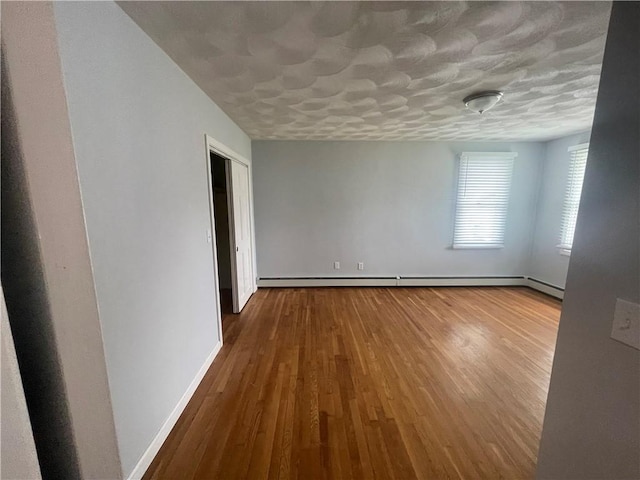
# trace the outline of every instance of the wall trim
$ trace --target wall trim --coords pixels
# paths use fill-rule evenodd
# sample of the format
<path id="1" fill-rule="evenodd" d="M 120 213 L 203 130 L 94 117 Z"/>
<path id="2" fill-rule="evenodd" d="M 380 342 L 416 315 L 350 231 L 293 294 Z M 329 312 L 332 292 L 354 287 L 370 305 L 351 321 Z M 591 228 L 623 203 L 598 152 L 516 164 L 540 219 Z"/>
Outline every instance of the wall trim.
<path id="1" fill-rule="evenodd" d="M 562 300 L 564 296 L 564 289 L 558 286 L 536 279 L 531 277 L 527 277 L 527 286 L 533 289 L 549 295 Z"/>
<path id="2" fill-rule="evenodd" d="M 183 395 L 178 402 L 174 409 L 170 414 L 149 446 L 140 459 L 128 478 L 128 480 L 137 480 L 141 479 L 149 467 L 169 434 L 186 407 L 206 373 L 222 347 L 222 340 L 218 342 L 201 367 Z"/>
<path id="3" fill-rule="evenodd" d="M 369 277 L 362 276 L 360 277 L 262 277 L 258 279 L 258 287 L 336 287 L 351 286 L 356 287 L 375 286 L 379 287 L 400 286 L 529 286 L 526 276 L 473 276 L 465 277 L 431 276 L 420 277 L 416 276 L 391 276 Z"/>

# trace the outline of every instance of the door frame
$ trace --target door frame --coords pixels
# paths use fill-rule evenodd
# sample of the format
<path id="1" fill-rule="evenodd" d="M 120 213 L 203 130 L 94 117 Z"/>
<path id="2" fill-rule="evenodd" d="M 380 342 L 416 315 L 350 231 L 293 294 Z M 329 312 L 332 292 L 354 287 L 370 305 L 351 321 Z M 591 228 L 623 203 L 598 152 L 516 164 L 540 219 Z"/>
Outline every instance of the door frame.
<path id="1" fill-rule="evenodd" d="M 235 222 L 230 162 L 236 162 L 247 167 L 248 179 L 250 244 L 251 250 L 251 268 L 252 272 L 251 281 L 252 292 L 257 291 L 255 239 L 252 182 L 252 173 L 251 162 L 241 155 L 209 135 L 205 133 L 205 148 L 207 179 L 207 186 L 209 194 L 209 204 L 211 232 L 211 240 L 213 253 L 215 281 L 215 291 L 218 308 L 218 321 L 220 338 L 222 338 L 221 306 L 219 290 L 218 268 L 218 256 L 215 232 L 215 218 L 213 192 L 212 166 L 210 154 L 213 153 L 225 159 L 225 171 L 226 177 L 230 243 L 233 305 L 233 312 L 239 314 L 237 284 L 236 262 Z"/>

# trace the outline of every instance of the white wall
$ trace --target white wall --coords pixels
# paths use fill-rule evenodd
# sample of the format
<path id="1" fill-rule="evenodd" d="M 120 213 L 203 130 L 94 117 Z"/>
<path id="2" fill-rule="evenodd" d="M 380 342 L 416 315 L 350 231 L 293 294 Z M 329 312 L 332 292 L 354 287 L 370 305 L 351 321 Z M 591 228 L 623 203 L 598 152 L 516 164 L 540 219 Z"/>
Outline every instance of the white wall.
<path id="1" fill-rule="evenodd" d="M 638 140 L 640 129 L 640 59 L 638 55 L 640 14 L 640 2 L 614 2 L 605 52 L 580 208 L 568 275 L 539 454 L 537 477 L 541 479 L 640 479 L 640 351 L 610 339 L 616 297 L 640 303 L 640 144 Z"/>
<path id="2" fill-rule="evenodd" d="M 346 142 L 254 141 L 253 146 L 253 165 L 258 277 L 390 275 L 440 275 L 459 276 L 526 275 L 533 231 L 539 172 L 544 154 L 543 144 L 533 143 Z M 495 250 L 455 250 L 451 249 L 457 175 L 457 155 L 463 151 L 518 151 L 514 169 L 504 248 Z M 341 261 L 341 270 L 333 270 L 333 261 Z M 365 262 L 365 271 L 357 271 L 357 262 Z"/>
<path id="3" fill-rule="evenodd" d="M 204 138 L 205 132 L 245 157 L 251 158 L 251 141 L 114 2 L 58 3 L 55 7 L 61 57 L 102 328 L 118 443 L 124 474 L 129 475 L 218 342 L 212 249 L 206 238 L 210 222 Z"/>
<path id="4" fill-rule="evenodd" d="M 538 201 L 529 275 L 536 279 L 564 289 L 569 261 L 569 256 L 559 254 L 558 246 L 560 239 L 562 215 L 568 178 L 570 158 L 569 147 L 589 142 L 590 131 L 554 140 L 545 144 L 546 150 Z"/>

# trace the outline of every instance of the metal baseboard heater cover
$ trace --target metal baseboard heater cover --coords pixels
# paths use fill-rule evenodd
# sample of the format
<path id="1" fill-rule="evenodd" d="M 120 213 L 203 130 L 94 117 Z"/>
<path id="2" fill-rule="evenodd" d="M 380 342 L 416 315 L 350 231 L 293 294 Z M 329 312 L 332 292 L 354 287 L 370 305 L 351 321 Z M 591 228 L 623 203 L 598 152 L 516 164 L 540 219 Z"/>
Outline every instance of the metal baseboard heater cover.
<path id="1" fill-rule="evenodd" d="M 401 287 L 418 286 L 434 287 L 443 286 L 526 286 L 555 297 L 562 299 L 564 292 L 562 288 L 542 281 L 525 276 L 394 276 L 332 276 L 320 277 L 303 276 L 299 277 L 260 277 L 257 282 L 259 287 L 275 288 L 280 287 L 284 288 L 289 287 L 295 288 L 314 287 L 388 287 L 397 286 Z"/>
<path id="2" fill-rule="evenodd" d="M 529 287 L 538 291 L 542 292 L 559 299 L 563 299 L 564 295 L 564 288 L 554 285 L 550 283 L 539 280 L 532 277 L 527 277 Z"/>
<path id="3" fill-rule="evenodd" d="M 258 286 L 360 286 L 463 286 L 486 285 L 526 285 L 526 278 L 522 276 L 478 276 L 460 277 L 438 276 L 328 276 L 326 277 L 261 277 L 258 281 Z"/>

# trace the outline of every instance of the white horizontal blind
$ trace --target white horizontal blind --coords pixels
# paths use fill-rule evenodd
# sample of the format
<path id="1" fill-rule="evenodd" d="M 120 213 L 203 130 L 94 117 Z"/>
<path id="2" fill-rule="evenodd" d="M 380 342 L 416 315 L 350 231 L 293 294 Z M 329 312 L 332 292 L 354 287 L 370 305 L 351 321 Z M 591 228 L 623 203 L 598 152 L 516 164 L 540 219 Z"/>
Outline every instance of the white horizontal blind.
<path id="1" fill-rule="evenodd" d="M 569 252 L 572 248 L 582 188 L 585 172 L 588 153 L 588 143 L 569 148 L 570 158 L 569 172 L 562 215 L 561 234 L 559 249 Z"/>
<path id="2" fill-rule="evenodd" d="M 514 159 L 517 153 L 462 153 L 460 160 L 453 248 L 502 248 L 504 244 L 505 227 Z"/>

